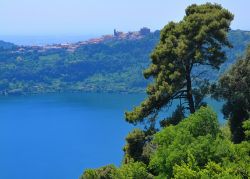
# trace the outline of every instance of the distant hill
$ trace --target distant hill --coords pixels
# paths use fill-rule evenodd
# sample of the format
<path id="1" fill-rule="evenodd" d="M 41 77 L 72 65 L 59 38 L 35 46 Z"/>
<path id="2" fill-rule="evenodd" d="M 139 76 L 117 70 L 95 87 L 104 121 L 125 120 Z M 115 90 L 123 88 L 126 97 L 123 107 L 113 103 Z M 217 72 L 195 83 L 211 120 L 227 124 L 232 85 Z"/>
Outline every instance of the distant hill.
<path id="1" fill-rule="evenodd" d="M 7 42 L 0 40 L 0 48 L 3 49 L 8 50 L 6 49 L 11 49 L 17 46 L 12 43 Z"/>
<path id="2" fill-rule="evenodd" d="M 159 39 L 160 33 L 157 31 L 147 35 L 142 38 L 134 39 L 113 39 L 90 44 L 84 44 L 71 51 L 65 48 L 50 48 L 46 50 L 36 47 L 17 47 L 10 43 L 0 41 L 0 94 L 23 94 L 36 93 L 55 92 L 78 91 L 103 92 L 144 92 L 145 88 L 149 81 L 143 78 L 142 72 L 150 63 L 149 56 Z M 236 58 L 242 54 L 250 42 L 250 32 L 238 30 L 234 30 L 229 33 L 229 38 L 235 48 L 231 49 L 225 49 L 229 60 L 222 65 L 221 74 L 230 64 L 234 63 Z M 216 79 L 219 73 L 210 73 L 210 79 Z"/>
<path id="3" fill-rule="evenodd" d="M 228 60 L 225 62 L 224 67 L 226 63 L 230 65 L 230 64 L 234 63 L 236 58 L 242 55 L 246 48 L 250 43 L 250 31 L 234 30 L 229 32 L 229 39 L 233 46 L 233 49 L 227 50 L 227 54 Z"/>

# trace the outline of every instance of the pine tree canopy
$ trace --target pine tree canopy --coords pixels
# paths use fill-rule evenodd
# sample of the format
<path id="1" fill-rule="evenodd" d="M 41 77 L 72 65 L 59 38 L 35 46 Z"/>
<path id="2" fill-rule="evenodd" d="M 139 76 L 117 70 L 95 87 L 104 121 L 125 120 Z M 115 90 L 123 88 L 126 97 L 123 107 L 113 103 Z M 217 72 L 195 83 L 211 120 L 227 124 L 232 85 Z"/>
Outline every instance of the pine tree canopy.
<path id="1" fill-rule="evenodd" d="M 194 85 L 192 85 L 192 71 L 194 67 L 207 66 L 215 69 L 219 68 L 220 64 L 224 62 L 226 57 L 222 47 L 231 47 L 227 37 L 227 34 L 230 29 L 230 24 L 233 19 L 233 15 L 227 10 L 216 4 L 207 3 L 203 5 L 191 5 L 186 10 L 186 14 L 183 19 L 179 23 L 171 22 L 164 27 L 161 31 L 160 41 L 151 54 L 151 65 L 144 72 L 145 79 L 154 78 L 154 82 L 147 87 L 147 92 L 148 96 L 139 106 L 134 108 L 133 111 L 125 113 L 126 120 L 131 123 L 143 122 L 142 121 L 151 115 L 158 113 L 163 108 L 170 104 L 175 99 L 183 99 L 190 114 L 195 112 L 194 89 Z"/>

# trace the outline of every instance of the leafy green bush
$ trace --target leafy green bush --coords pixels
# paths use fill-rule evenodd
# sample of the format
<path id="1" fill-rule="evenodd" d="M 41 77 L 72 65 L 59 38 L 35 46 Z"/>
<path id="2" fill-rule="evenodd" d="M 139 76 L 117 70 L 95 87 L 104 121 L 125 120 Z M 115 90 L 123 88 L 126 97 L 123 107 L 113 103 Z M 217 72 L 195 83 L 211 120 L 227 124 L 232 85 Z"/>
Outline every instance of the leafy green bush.
<path id="1" fill-rule="evenodd" d="M 149 166 L 155 175 L 159 178 L 203 178 L 207 178 L 236 177 L 250 177 L 250 159 L 249 154 L 250 150 L 249 143 L 246 142 L 238 145 L 232 143 L 228 138 L 224 136 L 225 133 L 220 130 L 216 115 L 210 108 L 201 107 L 202 108 L 175 126 L 170 126 L 157 133 L 153 141 L 157 146 L 157 148 L 151 159 Z"/>
<path id="2" fill-rule="evenodd" d="M 151 150 L 151 156 L 149 160 L 149 165 L 132 159 L 142 155 L 142 146 L 145 136 L 141 130 L 137 129 L 130 133 L 127 139 L 129 142 L 129 146 L 126 146 L 126 154 L 129 158 L 120 168 L 110 165 L 93 170 L 87 169 L 81 177 L 81 179 L 148 179 L 155 178 L 164 179 L 168 178 L 185 179 L 198 179 L 202 178 L 206 179 L 215 178 L 239 178 L 248 179 L 250 176 L 250 141 L 245 141 L 239 144 L 234 144 L 230 139 L 230 131 L 228 125 L 221 127 L 220 128 L 216 114 L 208 107 L 201 107 L 198 111 L 174 126 L 172 125 L 164 128 L 155 134 L 152 141 L 155 147 L 153 153 Z M 243 123 L 247 135 L 249 131 L 249 120 Z M 135 141 L 138 136 L 139 141 Z M 139 147 L 137 151 L 135 148 Z"/>
<path id="3" fill-rule="evenodd" d="M 105 166 L 95 170 L 93 169 L 87 169 L 84 173 L 80 178 L 81 179 L 151 179 L 152 177 L 153 176 L 149 174 L 146 169 L 146 165 L 140 162 L 130 162 L 126 164 L 124 164 L 119 168 L 114 167 L 116 166 L 111 165 Z"/>
<path id="4" fill-rule="evenodd" d="M 113 165 L 108 165 L 106 166 L 105 166 L 95 170 L 96 169 L 87 169 L 80 178 L 81 179 L 111 179 L 115 176 L 119 174 L 118 171 L 118 169 Z"/>

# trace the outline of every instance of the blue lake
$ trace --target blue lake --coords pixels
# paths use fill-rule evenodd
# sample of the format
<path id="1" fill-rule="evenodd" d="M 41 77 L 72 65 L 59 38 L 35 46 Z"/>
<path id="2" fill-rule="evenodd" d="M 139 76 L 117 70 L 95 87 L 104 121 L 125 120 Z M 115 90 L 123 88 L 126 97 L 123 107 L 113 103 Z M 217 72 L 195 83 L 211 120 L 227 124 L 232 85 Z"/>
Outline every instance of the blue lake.
<path id="1" fill-rule="evenodd" d="M 134 127 L 124 121 L 124 112 L 129 109 L 138 104 L 144 99 L 145 95 L 141 94 L 58 94 L 12 97 L 0 97 L 0 179 L 7 179 L 77 179 L 85 168 L 94 168 L 113 163 L 119 166 L 122 159 L 123 155 L 122 147 L 125 145 L 125 138 L 128 132 Z M 218 113 L 222 104 L 214 101 L 208 100 L 209 103 Z M 219 117 L 222 121 L 222 115 L 219 113 Z"/>

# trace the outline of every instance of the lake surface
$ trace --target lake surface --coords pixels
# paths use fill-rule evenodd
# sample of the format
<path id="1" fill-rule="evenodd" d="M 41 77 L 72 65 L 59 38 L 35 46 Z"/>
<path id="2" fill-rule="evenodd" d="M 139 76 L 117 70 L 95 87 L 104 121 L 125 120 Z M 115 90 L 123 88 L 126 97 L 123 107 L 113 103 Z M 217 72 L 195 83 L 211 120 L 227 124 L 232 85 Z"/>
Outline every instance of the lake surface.
<path id="1" fill-rule="evenodd" d="M 125 143 L 125 138 L 128 132 L 134 127 L 124 121 L 124 111 L 128 110 L 140 103 L 146 95 L 140 94 L 89 94 L 55 94 L 31 96 L 9 97 L 0 97 L 0 179 L 7 179 L 77 179 L 85 168 L 94 168 L 113 163 L 119 165 L 122 159 L 123 153 L 122 148 Z M 218 113 L 220 111 L 221 103 L 209 100 L 208 101 Z M 220 113 L 218 118 L 223 119 Z"/>

